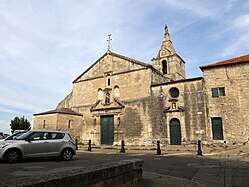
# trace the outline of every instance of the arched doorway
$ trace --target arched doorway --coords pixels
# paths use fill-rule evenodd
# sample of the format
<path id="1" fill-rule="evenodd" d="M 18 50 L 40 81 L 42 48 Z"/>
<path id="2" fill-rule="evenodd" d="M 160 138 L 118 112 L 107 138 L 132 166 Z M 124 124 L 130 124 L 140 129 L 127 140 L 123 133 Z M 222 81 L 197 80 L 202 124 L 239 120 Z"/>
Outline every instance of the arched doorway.
<path id="1" fill-rule="evenodd" d="M 178 119 L 174 118 L 170 120 L 170 144 L 173 145 L 181 145 L 181 130 L 180 121 Z"/>

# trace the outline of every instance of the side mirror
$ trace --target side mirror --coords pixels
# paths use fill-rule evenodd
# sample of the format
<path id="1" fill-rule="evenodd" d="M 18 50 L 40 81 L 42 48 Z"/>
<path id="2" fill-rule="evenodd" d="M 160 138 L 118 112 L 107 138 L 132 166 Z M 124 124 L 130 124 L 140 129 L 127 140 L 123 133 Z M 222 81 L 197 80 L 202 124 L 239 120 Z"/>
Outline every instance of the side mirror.
<path id="1" fill-rule="evenodd" d="M 15 136 L 13 136 L 13 140 L 16 140 L 18 138 Z"/>

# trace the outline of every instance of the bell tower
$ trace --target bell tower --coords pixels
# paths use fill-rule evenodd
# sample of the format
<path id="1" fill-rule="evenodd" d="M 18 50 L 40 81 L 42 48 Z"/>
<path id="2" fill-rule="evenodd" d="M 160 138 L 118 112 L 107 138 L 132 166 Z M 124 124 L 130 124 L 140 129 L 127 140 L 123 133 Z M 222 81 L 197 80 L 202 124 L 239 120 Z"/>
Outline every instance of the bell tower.
<path id="1" fill-rule="evenodd" d="M 152 59 L 153 66 L 158 70 L 166 77 L 170 79 L 172 81 L 178 80 L 185 79 L 185 62 L 176 52 L 174 48 L 173 44 L 171 40 L 169 31 L 167 25 L 166 25 L 164 29 L 164 34 L 163 39 L 160 50 L 159 51 L 157 57 Z"/>

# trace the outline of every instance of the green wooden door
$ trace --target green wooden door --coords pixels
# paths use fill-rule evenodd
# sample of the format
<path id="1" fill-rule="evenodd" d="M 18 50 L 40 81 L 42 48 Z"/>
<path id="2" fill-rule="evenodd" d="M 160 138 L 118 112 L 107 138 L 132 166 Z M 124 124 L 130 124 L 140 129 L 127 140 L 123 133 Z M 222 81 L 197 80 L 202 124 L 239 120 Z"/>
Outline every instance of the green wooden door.
<path id="1" fill-rule="evenodd" d="M 170 122 L 170 144 L 173 145 L 180 145 L 181 143 L 181 130 L 180 123 L 178 119 L 172 119 Z"/>
<path id="2" fill-rule="evenodd" d="M 223 131 L 222 122 L 222 118 L 218 117 L 213 117 L 215 118 L 211 118 L 212 124 L 213 139 L 216 140 L 223 140 Z"/>
<path id="3" fill-rule="evenodd" d="M 101 116 L 101 144 L 112 145 L 113 145 L 114 137 L 114 123 L 113 116 Z"/>

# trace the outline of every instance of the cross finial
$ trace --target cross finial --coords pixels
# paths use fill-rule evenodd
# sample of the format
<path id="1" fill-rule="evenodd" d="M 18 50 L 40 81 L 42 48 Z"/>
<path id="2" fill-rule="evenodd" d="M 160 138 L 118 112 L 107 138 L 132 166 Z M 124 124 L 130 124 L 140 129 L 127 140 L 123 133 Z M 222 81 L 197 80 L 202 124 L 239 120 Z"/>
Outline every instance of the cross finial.
<path id="1" fill-rule="evenodd" d="M 111 43 L 112 39 L 111 38 L 111 34 L 108 34 L 108 40 L 107 38 L 108 45 L 108 49 L 106 50 L 110 51 L 111 47 Z"/>

